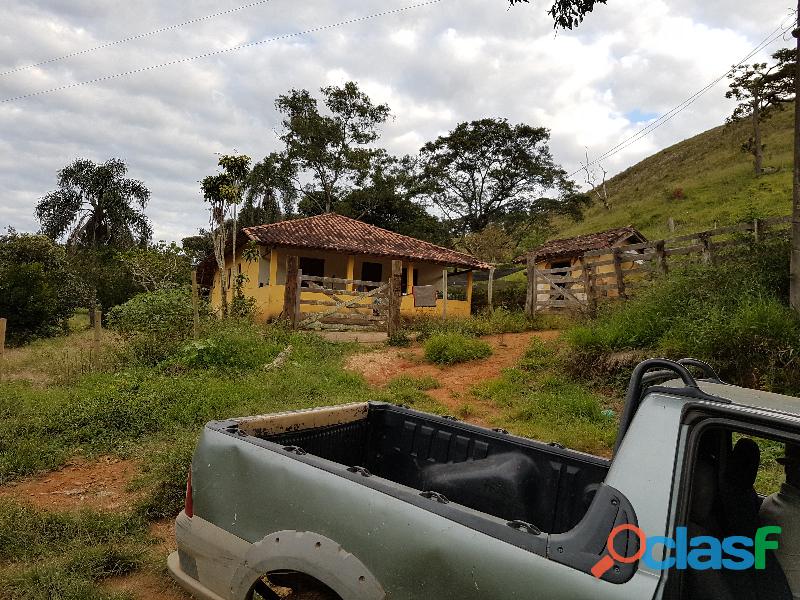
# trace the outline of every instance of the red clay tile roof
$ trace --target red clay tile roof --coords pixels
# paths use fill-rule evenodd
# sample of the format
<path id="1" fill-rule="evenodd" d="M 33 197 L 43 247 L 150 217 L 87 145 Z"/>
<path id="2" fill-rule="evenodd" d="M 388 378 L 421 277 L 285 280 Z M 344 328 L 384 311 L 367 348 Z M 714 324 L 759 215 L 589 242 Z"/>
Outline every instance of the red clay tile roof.
<path id="1" fill-rule="evenodd" d="M 245 228 L 244 233 L 259 245 L 327 250 L 345 253 L 374 255 L 477 269 L 489 269 L 489 265 L 472 256 L 387 230 L 353 219 L 332 212 L 316 216 Z"/>
<path id="2" fill-rule="evenodd" d="M 614 247 L 617 243 L 633 238 L 637 241 L 632 243 L 647 241 L 645 237 L 633 227 L 621 227 L 599 232 L 568 238 L 552 240 L 530 252 L 525 256 L 517 258 L 514 262 L 525 262 L 527 256 L 534 255 L 539 259 L 548 259 L 580 255 L 588 251 Z"/>

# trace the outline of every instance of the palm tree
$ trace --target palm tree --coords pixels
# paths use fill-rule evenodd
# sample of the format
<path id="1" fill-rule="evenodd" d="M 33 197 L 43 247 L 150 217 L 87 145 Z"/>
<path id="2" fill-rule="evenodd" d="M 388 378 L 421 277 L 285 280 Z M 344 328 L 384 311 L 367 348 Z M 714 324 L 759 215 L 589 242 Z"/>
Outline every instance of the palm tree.
<path id="1" fill-rule="evenodd" d="M 87 248 L 113 247 L 122 248 L 146 244 L 152 238 L 152 228 L 143 211 L 151 194 L 142 181 L 126 178 L 127 167 L 121 159 L 112 158 L 101 165 L 87 159 L 78 159 L 58 172 L 58 188 L 45 195 L 36 206 L 36 215 L 41 224 L 41 232 L 55 240 L 67 235 L 66 244 Z"/>

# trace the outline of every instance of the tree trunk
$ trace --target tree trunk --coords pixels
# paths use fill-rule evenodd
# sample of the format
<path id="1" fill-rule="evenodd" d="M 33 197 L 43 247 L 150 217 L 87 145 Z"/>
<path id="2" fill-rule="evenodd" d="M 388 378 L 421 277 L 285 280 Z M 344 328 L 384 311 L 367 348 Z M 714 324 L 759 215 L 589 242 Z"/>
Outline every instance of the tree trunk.
<path id="1" fill-rule="evenodd" d="M 753 147 L 754 161 L 754 170 L 757 177 L 761 176 L 763 169 L 763 152 L 761 130 L 761 125 L 760 121 L 761 117 L 759 104 L 760 100 L 757 95 L 754 97 L 753 112 L 754 149 Z"/>
<path id="2" fill-rule="evenodd" d="M 800 0 L 798 0 L 798 25 L 792 34 L 797 38 L 797 54 L 798 58 L 795 75 L 795 112 L 794 135 L 794 153 L 792 231 L 790 279 L 790 304 L 796 311 L 800 313 L 800 27 Z"/>

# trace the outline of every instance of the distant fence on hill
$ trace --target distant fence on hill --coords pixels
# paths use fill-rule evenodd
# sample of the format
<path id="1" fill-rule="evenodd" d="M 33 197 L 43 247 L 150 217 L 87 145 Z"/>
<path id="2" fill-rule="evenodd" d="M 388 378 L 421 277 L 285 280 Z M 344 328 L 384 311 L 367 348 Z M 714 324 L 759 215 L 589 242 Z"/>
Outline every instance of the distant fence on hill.
<path id="1" fill-rule="evenodd" d="M 528 283 L 526 311 L 530 314 L 549 309 L 572 309 L 593 312 L 599 301 L 606 299 L 626 299 L 638 289 L 649 284 L 654 275 L 668 273 L 672 261 L 697 259 L 704 264 L 713 264 L 717 256 L 724 250 L 748 247 L 763 240 L 787 235 L 790 216 L 775 217 L 663 239 L 586 252 L 568 268 L 537 269 L 535 258 L 528 260 L 527 275 Z"/>

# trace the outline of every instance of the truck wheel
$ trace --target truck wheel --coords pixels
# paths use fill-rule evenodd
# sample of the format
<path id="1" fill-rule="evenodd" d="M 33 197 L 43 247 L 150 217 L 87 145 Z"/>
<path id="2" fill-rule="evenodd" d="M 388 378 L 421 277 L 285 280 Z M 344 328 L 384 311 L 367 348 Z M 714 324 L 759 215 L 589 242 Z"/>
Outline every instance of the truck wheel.
<path id="1" fill-rule="evenodd" d="M 320 581 L 306 574 L 292 571 L 281 571 L 274 573 L 268 573 L 266 577 L 257 581 L 252 590 L 252 600 L 342 600 L 340 596 Z"/>

